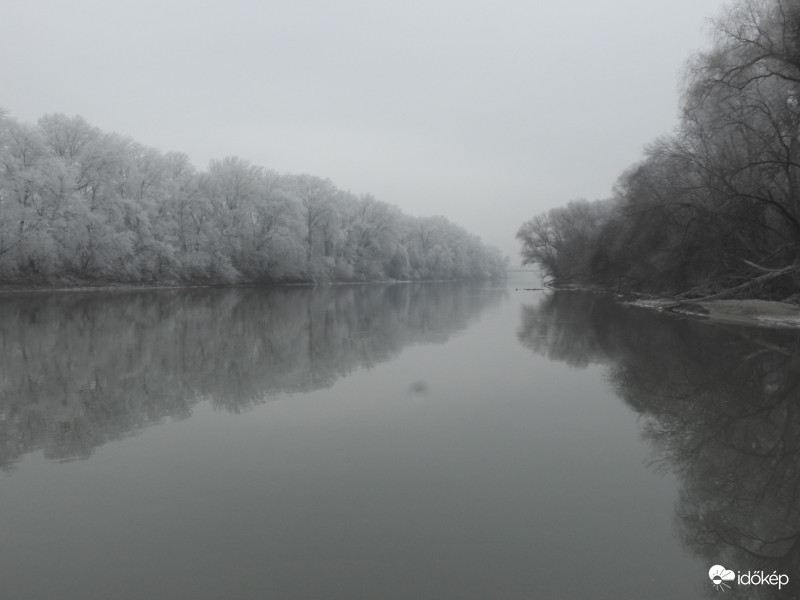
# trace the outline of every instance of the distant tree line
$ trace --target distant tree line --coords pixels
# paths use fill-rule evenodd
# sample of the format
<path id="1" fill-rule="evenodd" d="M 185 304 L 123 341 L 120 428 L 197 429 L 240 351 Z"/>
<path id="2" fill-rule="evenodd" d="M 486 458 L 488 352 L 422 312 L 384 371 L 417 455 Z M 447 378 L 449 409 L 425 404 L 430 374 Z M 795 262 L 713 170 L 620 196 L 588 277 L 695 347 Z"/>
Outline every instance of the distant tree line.
<path id="1" fill-rule="evenodd" d="M 356 195 L 336 188 L 329 180 L 307 175 L 278 174 L 235 157 L 212 161 L 206 171 L 197 171 L 184 154 L 159 152 L 120 135 L 101 132 L 81 118 L 55 114 L 42 117 L 35 126 L 17 122 L 0 110 L 0 283 L 29 282 L 54 283 L 213 283 L 455 279 L 499 277 L 504 274 L 505 260 L 497 249 L 484 246 L 478 238 L 442 217 L 416 218 L 401 213 L 399 209 L 367 195 Z"/>
<path id="2" fill-rule="evenodd" d="M 731 6 L 715 24 L 712 48 L 689 62 L 681 106 L 681 119 L 675 132 L 650 143 L 643 160 L 626 171 L 618 180 L 613 198 L 599 202 L 575 201 L 526 222 L 517 233 L 525 263 L 538 263 L 554 282 L 589 284 L 655 293 L 710 298 L 753 296 L 776 299 L 796 298 L 800 285 L 800 0 L 742 0 Z"/>

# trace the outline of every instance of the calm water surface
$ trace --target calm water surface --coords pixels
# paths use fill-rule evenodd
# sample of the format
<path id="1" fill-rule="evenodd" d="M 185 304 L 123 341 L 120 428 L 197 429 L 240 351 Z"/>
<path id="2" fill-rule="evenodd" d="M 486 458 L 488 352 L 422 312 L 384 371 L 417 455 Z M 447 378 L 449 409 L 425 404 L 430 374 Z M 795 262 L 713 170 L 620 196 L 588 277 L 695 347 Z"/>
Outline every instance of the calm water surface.
<path id="1" fill-rule="evenodd" d="M 800 358 L 797 334 L 721 327 L 616 305 L 596 295 L 515 290 L 537 282 L 513 280 L 500 286 L 440 284 L 346 286 L 266 290 L 244 289 L 5 295 L 0 298 L 0 597 L 15 599 L 354 599 L 641 599 L 707 598 L 717 595 L 707 575 L 710 566 L 785 573 L 800 580 Z M 797 590 L 733 586 L 724 597 L 792 598 Z"/>

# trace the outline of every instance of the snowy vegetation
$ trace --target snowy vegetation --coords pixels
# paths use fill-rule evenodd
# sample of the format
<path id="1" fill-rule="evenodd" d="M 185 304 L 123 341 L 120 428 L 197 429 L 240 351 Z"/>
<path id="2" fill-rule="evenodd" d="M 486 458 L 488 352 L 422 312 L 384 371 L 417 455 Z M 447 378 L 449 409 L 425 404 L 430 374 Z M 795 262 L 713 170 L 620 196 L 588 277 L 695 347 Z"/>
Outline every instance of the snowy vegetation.
<path id="1" fill-rule="evenodd" d="M 485 247 L 478 238 L 442 217 L 417 218 L 404 215 L 395 206 L 337 189 L 330 181 L 313 176 L 277 174 L 236 157 L 213 161 L 205 172 L 198 172 L 183 153 L 161 153 L 123 136 L 101 132 L 81 118 L 55 114 L 42 117 L 36 125 L 21 124 L 0 111 L 0 283 L 145 283 L 150 284 L 342 281 L 483 278 L 504 276 L 505 262 L 498 249 Z"/>
<path id="2" fill-rule="evenodd" d="M 689 64 L 682 102 L 682 117 L 676 132 L 655 141 L 647 148 L 644 160 L 624 173 L 617 183 L 614 198 L 601 202 L 576 201 L 526 222 L 518 232 L 525 263 L 537 263 L 558 283 L 584 283 L 656 293 L 709 298 L 747 296 L 774 299 L 797 299 L 800 288 L 800 0 L 740 0 L 715 21 L 715 40 L 710 50 L 698 55 Z"/>

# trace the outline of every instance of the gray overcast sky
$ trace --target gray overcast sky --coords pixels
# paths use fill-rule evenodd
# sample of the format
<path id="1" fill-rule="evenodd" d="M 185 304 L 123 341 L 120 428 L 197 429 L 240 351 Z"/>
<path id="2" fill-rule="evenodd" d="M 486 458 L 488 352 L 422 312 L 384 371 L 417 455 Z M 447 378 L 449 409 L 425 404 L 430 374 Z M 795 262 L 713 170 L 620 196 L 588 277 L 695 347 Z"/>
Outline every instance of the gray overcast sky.
<path id="1" fill-rule="evenodd" d="M 709 18 L 718 16 L 723 0 L 573 0 L 569 2 L 523 0 L 372 0 L 212 1 L 202 0 L 0 0 L 0 83 L 0 106 L 20 121 L 32 123 L 47 112 L 78 114 L 103 130 L 119 132 L 163 151 L 183 151 L 203 170 L 210 159 L 236 155 L 275 170 L 328 177 L 341 189 L 370 194 L 416 215 L 442 214 L 519 261 L 515 232 L 532 215 L 577 198 L 606 198 L 620 173 L 641 157 L 642 147 L 677 123 L 679 77 L 688 56 L 708 45 Z"/>

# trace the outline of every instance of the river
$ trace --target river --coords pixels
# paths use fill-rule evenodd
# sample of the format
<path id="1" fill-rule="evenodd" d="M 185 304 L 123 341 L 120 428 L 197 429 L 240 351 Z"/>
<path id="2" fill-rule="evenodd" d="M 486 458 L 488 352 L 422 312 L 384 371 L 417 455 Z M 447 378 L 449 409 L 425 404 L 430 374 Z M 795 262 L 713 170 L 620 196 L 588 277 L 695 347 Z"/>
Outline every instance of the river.
<path id="1" fill-rule="evenodd" d="M 538 283 L 519 275 L 501 285 L 453 283 L 3 294 L 0 298 L 0 584 L 2 598 L 25 599 L 452 599 L 701 599 L 717 595 L 708 570 L 718 564 L 737 573 L 760 571 L 787 575 L 789 585 L 728 583 L 726 598 L 791 598 L 800 574 L 800 348 L 797 332 L 729 327 L 628 307 L 597 295 L 523 290 Z"/>

